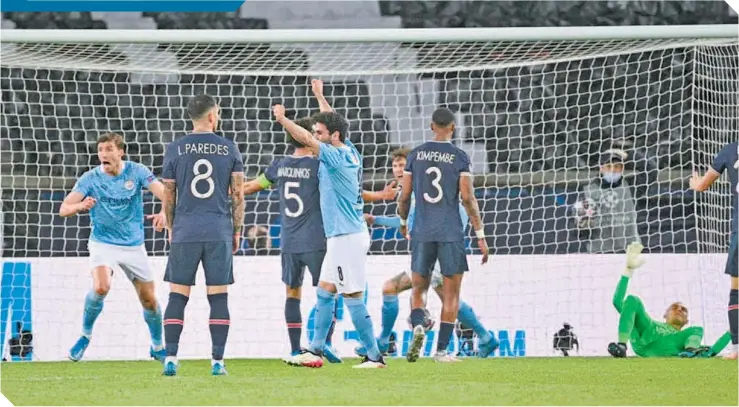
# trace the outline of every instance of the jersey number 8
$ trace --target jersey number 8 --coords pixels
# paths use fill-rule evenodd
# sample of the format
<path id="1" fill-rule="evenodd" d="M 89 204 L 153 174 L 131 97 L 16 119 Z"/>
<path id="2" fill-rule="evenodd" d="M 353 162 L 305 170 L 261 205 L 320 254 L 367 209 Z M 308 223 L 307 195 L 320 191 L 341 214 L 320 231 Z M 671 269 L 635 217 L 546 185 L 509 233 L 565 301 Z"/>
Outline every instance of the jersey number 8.
<path id="1" fill-rule="evenodd" d="M 424 200 L 430 203 L 437 203 L 441 201 L 443 197 L 443 192 L 442 188 L 440 184 L 442 174 L 438 167 L 430 167 L 424 172 L 428 175 L 433 175 L 434 177 L 431 181 L 431 185 L 438 191 L 435 197 L 430 196 L 427 192 L 423 194 Z"/>
<path id="2" fill-rule="evenodd" d="M 303 213 L 304 209 L 304 205 L 299 195 L 290 191 L 291 188 L 299 188 L 300 186 L 299 182 L 285 182 L 284 187 L 284 196 L 285 200 L 292 199 L 296 201 L 298 206 L 296 211 L 292 212 L 289 208 L 285 207 L 285 215 L 291 217 L 298 217 Z"/>
<path id="3" fill-rule="evenodd" d="M 191 182 L 190 189 L 193 196 L 200 199 L 207 199 L 213 195 L 215 187 L 213 179 L 211 177 L 213 170 L 212 163 L 206 159 L 198 159 L 193 166 L 193 172 L 194 176 Z M 197 190 L 196 186 L 199 181 L 205 181 L 209 187 L 205 192 L 201 193 Z M 205 167 L 205 172 L 200 172 L 203 166 Z"/>

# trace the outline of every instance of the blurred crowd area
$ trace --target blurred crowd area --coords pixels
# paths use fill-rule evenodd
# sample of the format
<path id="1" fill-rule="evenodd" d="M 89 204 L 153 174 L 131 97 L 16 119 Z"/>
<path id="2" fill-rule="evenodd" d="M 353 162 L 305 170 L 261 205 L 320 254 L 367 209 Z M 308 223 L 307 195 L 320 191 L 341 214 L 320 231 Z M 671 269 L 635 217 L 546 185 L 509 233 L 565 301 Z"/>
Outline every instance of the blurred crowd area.
<path id="1" fill-rule="evenodd" d="M 380 75 L 327 79 L 326 92 L 333 106 L 350 121 L 350 136 L 364 156 L 365 177 L 381 180 L 370 187 L 379 188 L 389 177 L 389 151 L 400 146 L 411 147 L 424 139 L 429 113 L 436 106 L 448 106 L 460 115 L 455 142 L 472 156 L 475 173 L 500 175 L 549 174 L 560 171 L 597 171 L 599 158 L 605 149 L 620 148 L 630 154 L 625 167 L 636 204 L 638 230 L 648 250 L 660 252 L 689 252 L 698 250 L 697 215 L 728 219 L 728 208 L 705 207 L 706 215 L 679 179 L 660 177 L 659 172 L 692 170 L 695 148 L 716 149 L 712 140 L 727 141 L 737 135 L 738 52 L 734 47 L 672 48 L 501 69 L 397 76 Z M 0 133 L 0 169 L 3 175 L 3 247 L 5 256 L 58 256 L 85 255 L 90 220 L 85 216 L 65 220 L 55 216 L 65 188 L 19 188 L 7 179 L 25 176 L 73 180 L 97 163 L 95 140 L 102 131 L 118 131 L 126 137 L 128 158 L 145 164 L 160 174 L 165 145 L 190 128 L 182 110 L 189 96 L 200 93 L 218 95 L 223 110 L 222 135 L 237 142 L 244 157 L 248 177 L 255 176 L 277 157 L 288 152 L 281 129 L 270 118 L 270 106 L 282 102 L 296 118 L 318 110 L 305 76 L 210 75 L 184 73 L 174 76 L 144 78 L 132 72 L 14 68 L 1 66 L 2 107 Z M 129 29 L 413 28 L 658 25 L 738 23 L 736 14 L 722 1 L 541 1 L 385 1 L 333 2 L 307 1 L 299 2 L 248 2 L 236 13 L 2 13 L 2 29 Z M 570 217 L 570 208 L 586 181 L 552 184 L 492 183 L 477 189 L 491 247 L 496 254 L 567 253 L 583 251 L 583 242 Z M 270 238 L 257 249 L 245 242 L 244 253 L 271 254 L 279 247 L 279 224 L 277 194 L 267 193 L 248 200 L 245 232 L 255 226 Z M 372 253 L 404 253 L 407 244 L 392 230 L 374 229 Z M 147 228 L 147 248 L 153 253 L 164 254 L 164 240 Z M 110 46 L 98 46 L 110 61 L 126 61 L 126 53 Z M 395 214 L 395 205 L 370 205 L 365 210 L 377 214 Z M 270 59 L 296 58 L 276 51 L 257 49 Z M 296 70 L 310 64 L 308 51 L 297 55 Z M 189 57 L 185 49 L 173 57 L 179 61 Z"/>

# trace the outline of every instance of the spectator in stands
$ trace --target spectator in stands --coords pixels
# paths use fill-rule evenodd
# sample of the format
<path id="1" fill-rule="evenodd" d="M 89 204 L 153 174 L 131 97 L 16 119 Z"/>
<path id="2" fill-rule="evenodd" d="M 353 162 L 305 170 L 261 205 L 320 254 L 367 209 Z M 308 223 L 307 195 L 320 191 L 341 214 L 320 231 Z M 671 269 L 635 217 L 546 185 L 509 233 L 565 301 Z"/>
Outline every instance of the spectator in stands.
<path id="1" fill-rule="evenodd" d="M 248 243 L 249 248 L 255 251 L 255 253 L 264 252 L 268 251 L 272 247 L 272 243 L 269 234 L 269 230 L 266 226 L 257 225 L 250 228 L 247 232 L 246 238 Z"/>
<path id="2" fill-rule="evenodd" d="M 637 214 L 635 208 L 635 203 L 629 186 L 623 177 L 624 163 L 627 158 L 627 154 L 619 150 L 609 150 L 601 156 L 600 175 L 584 188 L 574 206 L 575 218 L 581 241 L 586 243 L 586 251 L 593 253 L 624 253 L 628 245 L 632 242 L 641 242 L 636 223 Z"/>

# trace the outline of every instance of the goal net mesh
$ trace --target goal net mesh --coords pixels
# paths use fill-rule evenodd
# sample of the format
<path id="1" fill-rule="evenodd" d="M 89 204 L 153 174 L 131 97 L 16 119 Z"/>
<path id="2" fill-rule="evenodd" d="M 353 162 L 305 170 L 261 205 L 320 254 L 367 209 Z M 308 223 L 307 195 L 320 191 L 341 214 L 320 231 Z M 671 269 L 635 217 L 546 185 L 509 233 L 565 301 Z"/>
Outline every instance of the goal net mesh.
<path id="1" fill-rule="evenodd" d="M 732 188 L 725 179 L 697 199 L 687 189 L 687 178 L 693 169 L 705 171 L 720 147 L 737 138 L 738 51 L 736 41 L 696 39 L 662 40 L 315 44 L 2 44 L 0 86 L 2 90 L 1 145 L 3 240 L 3 277 L 3 313 L 3 344 L 18 334 L 17 319 L 33 326 L 36 358 L 60 359 L 79 333 L 82 299 L 88 286 L 86 255 L 90 221 L 86 214 L 65 220 L 56 215 L 60 202 L 80 175 L 97 164 L 95 140 L 102 132 L 115 131 L 125 136 L 128 159 L 142 163 L 160 176 L 165 145 L 190 128 L 184 109 L 189 97 L 203 92 L 217 97 L 222 108 L 221 135 L 235 141 L 242 151 L 248 179 L 257 176 L 274 159 L 290 152 L 282 130 L 271 118 L 271 105 L 282 103 L 294 119 L 319 110 L 310 90 L 311 78 L 323 79 L 330 104 L 350 122 L 350 136 L 364 157 L 365 189 L 380 189 L 392 179 L 390 152 L 399 147 L 413 147 L 430 138 L 429 119 L 435 107 L 448 106 L 458 115 L 454 143 L 469 154 L 493 261 L 489 267 L 473 266 L 462 292 L 491 330 L 506 332 L 512 350 L 524 336 L 528 355 L 549 355 L 552 336 L 566 320 L 574 325 L 587 354 L 599 354 L 615 333 L 616 317 L 609 300 L 624 260 L 618 254 L 597 254 L 607 224 L 633 224 L 650 257 L 648 268 L 632 284 L 657 317 L 671 300 L 688 302 L 693 322 L 706 325 L 712 339 L 724 330 L 726 282 L 721 278 L 728 238 Z M 279 207 L 277 190 L 247 198 L 245 238 L 236 272 L 242 283 L 234 288 L 234 298 L 247 304 L 234 311 L 229 347 L 233 356 L 280 356 L 287 349 L 278 258 L 267 256 L 279 253 Z M 90 348 L 90 358 L 146 358 L 146 333 L 132 289 L 114 287 L 95 331 L 105 344 Z M 382 281 L 408 268 L 406 255 L 408 244 L 394 229 L 372 228 L 368 305 L 378 326 Z M 590 220 L 582 208 L 582 191 L 597 180 L 601 158 L 608 153 L 626 156 L 624 185 L 632 204 L 621 212 L 610 197 L 596 203 Z M 182 349 L 186 358 L 208 356 L 207 301 L 189 304 Z M 166 256 L 166 238 L 146 225 L 146 248 L 151 256 Z M 353 346 L 350 321 L 341 320 L 339 351 L 347 355 Z M 366 213 L 395 216 L 395 203 L 367 205 Z M 402 341 L 407 304 L 403 301 L 397 328 Z M 147 192 L 145 212 L 157 211 L 159 206 Z M 303 305 L 306 321 L 314 297 L 306 293 Z M 438 300 L 430 299 L 431 314 L 438 315 Z M 152 264 L 161 274 L 164 260 L 157 257 Z M 160 301 L 166 301 L 166 287 L 159 287 Z M 467 239 L 470 252 L 476 254 L 476 244 Z"/>

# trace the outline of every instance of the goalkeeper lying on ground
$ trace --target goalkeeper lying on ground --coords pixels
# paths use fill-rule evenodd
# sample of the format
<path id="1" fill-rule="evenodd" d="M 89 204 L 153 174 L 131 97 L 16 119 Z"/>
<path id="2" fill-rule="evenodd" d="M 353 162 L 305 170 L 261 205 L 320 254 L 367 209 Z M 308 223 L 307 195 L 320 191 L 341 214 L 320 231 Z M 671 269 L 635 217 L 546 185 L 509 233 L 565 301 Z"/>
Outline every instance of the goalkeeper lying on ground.
<path id="1" fill-rule="evenodd" d="M 627 267 L 617 286 L 613 299 L 613 305 L 620 314 L 618 333 L 618 342 L 608 344 L 608 352 L 615 357 L 626 357 L 627 345 L 629 340 L 634 351 L 638 356 L 647 357 L 711 357 L 719 353 L 731 341 L 729 332 L 723 335 L 713 347 L 702 346 L 703 334 L 703 328 L 695 326 L 683 328 L 688 322 L 688 309 L 681 303 L 677 302 L 670 305 L 664 316 L 666 322 L 659 322 L 654 320 L 648 315 L 640 298 L 632 295 L 625 298 L 629 280 L 635 270 L 642 266 L 646 261 L 640 257 L 643 246 L 639 243 L 631 243 L 627 249 Z"/>

